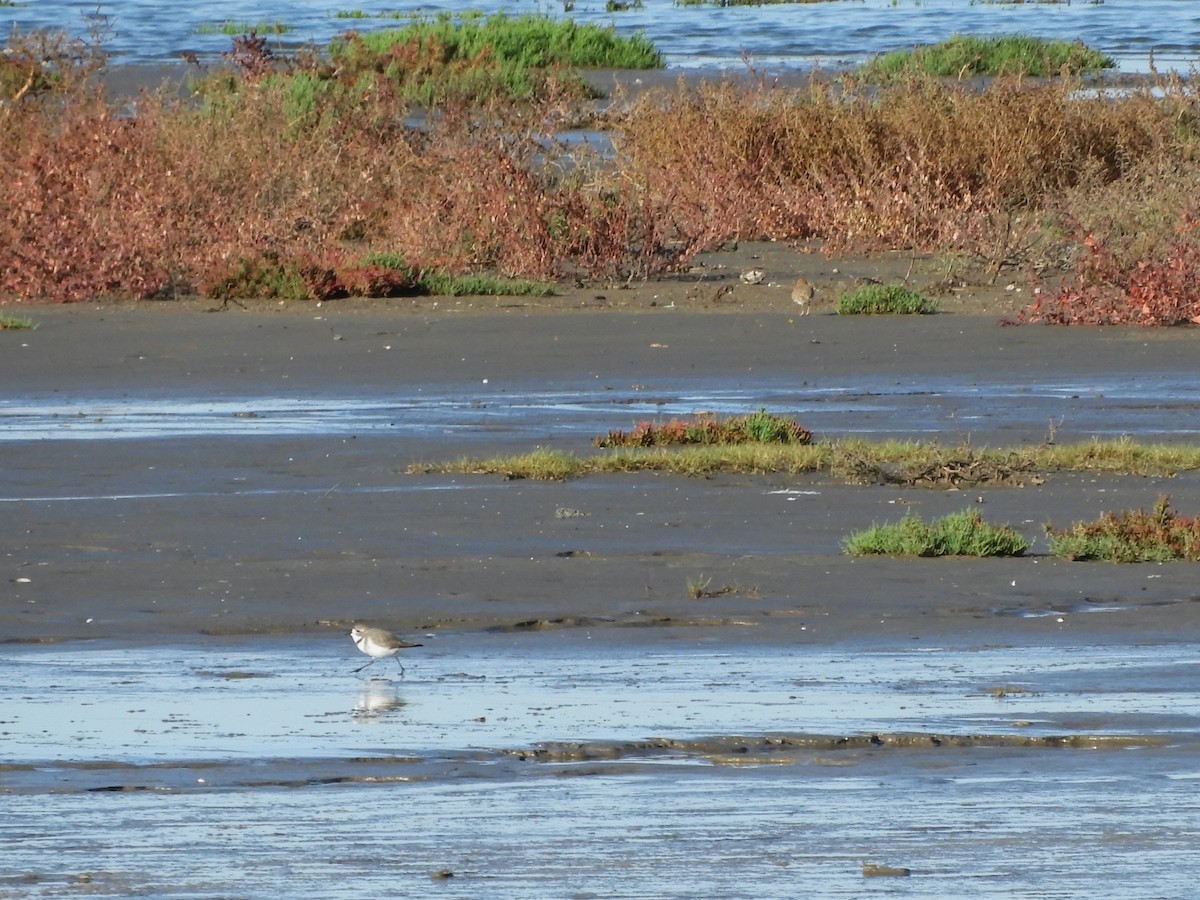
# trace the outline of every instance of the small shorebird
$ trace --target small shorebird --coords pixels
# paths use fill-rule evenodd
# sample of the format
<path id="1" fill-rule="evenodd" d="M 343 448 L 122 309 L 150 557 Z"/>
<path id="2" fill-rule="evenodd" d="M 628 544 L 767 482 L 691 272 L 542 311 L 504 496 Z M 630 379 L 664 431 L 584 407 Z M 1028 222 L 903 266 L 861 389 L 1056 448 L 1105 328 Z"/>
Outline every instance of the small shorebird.
<path id="1" fill-rule="evenodd" d="M 791 293 L 791 298 L 796 305 L 801 308 L 801 315 L 806 315 L 810 313 L 811 309 L 811 302 L 815 295 L 815 289 L 804 277 L 800 277 L 795 280 Z"/>
<path id="2" fill-rule="evenodd" d="M 424 645 L 400 640 L 392 633 L 383 629 L 367 626 L 361 623 L 355 623 L 349 633 L 359 650 L 373 658 L 353 672 L 358 673 L 381 658 L 396 656 L 400 650 L 423 646 Z M 397 657 L 397 662 L 400 667 L 401 676 L 404 676 L 404 668 Z"/>

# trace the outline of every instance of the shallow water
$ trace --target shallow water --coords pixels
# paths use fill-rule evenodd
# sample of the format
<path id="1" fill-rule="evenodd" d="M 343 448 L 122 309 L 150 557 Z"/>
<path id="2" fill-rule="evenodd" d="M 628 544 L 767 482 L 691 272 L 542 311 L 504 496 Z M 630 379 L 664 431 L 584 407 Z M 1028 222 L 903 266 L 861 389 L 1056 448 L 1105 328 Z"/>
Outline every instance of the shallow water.
<path id="1" fill-rule="evenodd" d="M 664 0 L 645 0 L 643 8 L 612 14 L 600 0 L 578 0 L 571 15 L 575 20 L 613 26 L 619 33 L 644 32 L 666 56 L 669 67 L 743 68 L 742 53 L 767 70 L 814 66 L 833 68 L 859 63 L 873 54 L 947 38 L 953 34 L 1023 33 L 1085 42 L 1116 58 L 1123 72 L 1147 72 L 1151 50 L 1159 67 L 1183 70 L 1200 57 L 1200 11 L 1192 0 L 1108 0 L 1102 3 L 992 3 L 963 0 L 858 0 L 729 8 L 676 6 Z M 384 26 L 391 20 L 335 18 L 334 13 L 356 8 L 372 16 L 398 7 L 387 2 L 334 3 L 329 0 L 255 3 L 227 0 L 195 4 L 149 0 L 127 0 L 101 7 L 111 17 L 114 36 L 107 42 L 117 62 L 132 63 L 178 59 L 181 51 L 192 50 L 211 58 L 230 47 L 228 36 L 198 34 L 200 27 L 230 21 L 245 23 L 283 22 L 293 29 L 284 36 L 289 43 L 324 42 L 350 26 L 363 30 Z M 97 5 L 79 0 L 18 0 L 16 7 L 0 10 L 0 22 L 10 20 L 24 27 L 56 27 L 83 34 Z M 433 5 L 407 4 L 398 8 L 426 13 L 471 11 L 562 14 L 558 3 L 446 0 Z"/>
<path id="2" fill-rule="evenodd" d="M 373 663 L 357 678 L 351 671 L 362 663 L 349 640 L 331 639 L 319 647 L 278 639 L 179 647 L 115 646 L 103 642 L 9 648 L 0 662 L 8 759 L 143 763 L 258 759 L 266 746 L 276 758 L 336 758 L 376 752 L 427 759 L 443 753 L 522 749 L 543 741 L 640 741 L 660 734 L 679 739 L 785 732 L 836 736 L 872 732 L 920 732 L 1036 736 L 1085 731 L 1092 735 L 1200 736 L 1200 655 L 1193 646 L 1095 647 L 847 650 L 808 646 L 726 647 L 721 628 L 665 631 L 662 644 L 626 643 L 609 631 L 506 635 L 430 634 L 420 638 L 427 646 L 407 652 L 405 677 L 392 659 Z M 1010 702 L 999 702 L 990 691 L 1002 685 Z"/>
<path id="3" fill-rule="evenodd" d="M 354 676 L 361 659 L 346 636 L 138 647 L 101 643 L 6 647 L 0 658 L 0 723 L 5 749 L 0 896 L 56 896 L 83 891 L 158 896 L 277 896 L 314 883 L 316 896 L 423 895 L 434 890 L 453 897 L 593 896 L 861 896 L 866 890 L 908 896 L 1184 896 L 1195 878 L 1200 736 L 1199 647 L 1193 644 L 1088 647 L 961 646 L 930 648 L 727 645 L 718 632 L 666 630 L 655 645 L 623 642 L 620 633 L 430 634 L 406 658 L 407 678 L 387 659 Z M 910 878 L 863 881 L 862 862 L 909 867 Z"/>
<path id="4" fill-rule="evenodd" d="M 580 389 L 549 390 L 500 385 L 440 390 L 424 387 L 409 395 L 391 389 L 386 396 L 252 396 L 201 401 L 193 397 L 112 398 L 58 393 L 50 401 L 0 398 L 0 441 L 56 440 L 83 441 L 208 436 L 390 435 L 496 446 L 497 439 L 537 444 L 553 431 L 555 439 L 584 443 L 616 426 L 628 428 L 643 420 L 693 416 L 697 410 L 729 415 L 760 407 L 794 416 L 813 432 L 897 436 L 899 421 L 908 435 L 939 434 L 950 429 L 1011 439 L 1014 433 L 1043 432 L 1050 420 L 1066 421 L 1071 435 L 1109 438 L 1130 435 L 1145 439 L 1188 438 L 1200 434 L 1200 376 L 1190 371 L 1080 381 L 916 376 L 883 381 L 876 377 L 829 377 L 828 382 L 774 383 L 760 376 L 750 388 L 731 383 L 657 380 L 652 390 L 601 390 L 592 384 Z M 1020 402 L 996 403 L 996 397 L 1015 398 Z"/>

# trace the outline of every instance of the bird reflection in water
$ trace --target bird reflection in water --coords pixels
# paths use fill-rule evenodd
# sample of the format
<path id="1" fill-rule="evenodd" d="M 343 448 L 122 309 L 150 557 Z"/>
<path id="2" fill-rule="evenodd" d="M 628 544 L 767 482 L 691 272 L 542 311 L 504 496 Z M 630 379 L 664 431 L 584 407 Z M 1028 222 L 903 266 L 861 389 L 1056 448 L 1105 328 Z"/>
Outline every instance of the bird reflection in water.
<path id="1" fill-rule="evenodd" d="M 405 706 L 407 702 L 399 695 L 399 689 L 389 679 L 373 679 L 358 688 L 355 704 L 352 713 L 354 720 L 362 722 L 375 721 Z"/>

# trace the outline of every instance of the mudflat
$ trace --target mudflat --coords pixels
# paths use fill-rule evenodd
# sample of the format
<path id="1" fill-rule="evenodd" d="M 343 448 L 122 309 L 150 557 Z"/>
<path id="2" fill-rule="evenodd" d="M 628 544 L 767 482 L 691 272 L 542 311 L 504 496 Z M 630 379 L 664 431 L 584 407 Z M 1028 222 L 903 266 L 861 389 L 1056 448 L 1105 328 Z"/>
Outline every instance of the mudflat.
<path id="1" fill-rule="evenodd" d="M 1001 446 L 1129 435 L 1148 441 L 1196 441 L 1195 332 L 998 327 L 996 313 L 869 319 L 794 313 L 785 279 L 742 288 L 733 265 L 721 277 L 745 303 L 684 281 L 559 297 L 569 311 L 481 299 L 205 311 L 201 303 L 35 309 L 36 331 L 0 331 L 0 548 L 0 698 L 7 755 L 0 770 L 11 850 L 0 865 L 0 890 L 64 897 L 83 886 L 125 895 L 287 896 L 314 882 L 330 897 L 439 892 L 447 897 L 642 896 L 862 896 L 865 877 L 897 876 L 923 896 L 1099 895 L 1184 896 L 1194 881 L 1194 836 L 1178 824 L 1195 811 L 1197 567 L 1068 563 L 1047 557 L 1041 527 L 1151 503 L 1163 492 L 1185 513 L 1200 504 L 1200 479 L 1054 474 L 1016 486 L 950 491 L 844 484 L 828 477 L 611 475 L 550 483 L 488 475 L 412 475 L 413 463 L 551 448 L 590 453 L 592 436 L 648 418 L 765 408 L 793 415 L 822 438 L 861 435 Z M 840 552 L 847 533 L 915 510 L 926 518 L 970 506 L 1034 541 L 1024 559 L 855 559 Z M 359 618 L 423 644 L 366 669 L 347 632 Z"/>
<path id="2" fill-rule="evenodd" d="M 341 631 L 358 617 L 403 630 L 622 628 L 630 641 L 653 639 L 654 625 L 721 627 L 727 639 L 936 640 L 949 633 L 1054 641 L 1065 632 L 1169 634 L 1198 624 L 1193 565 L 1114 566 L 1057 561 L 1045 555 L 1042 526 L 1150 504 L 1164 492 L 1185 512 L 1200 501 L 1200 480 L 1053 474 L 1040 484 L 966 491 L 937 491 L 843 484 L 823 477 L 685 477 L 637 474 L 544 483 L 485 475 L 409 475 L 413 463 L 554 447 L 585 453 L 591 437 L 661 410 L 770 406 L 828 437 L 859 433 L 994 445 L 1084 439 L 1128 418 L 1139 440 L 1193 440 L 1196 395 L 1177 381 L 1194 370 L 1195 332 L 999 326 L 991 314 L 868 318 L 794 314 L 782 286 L 742 311 L 672 308 L 659 284 L 621 291 L 622 308 L 563 311 L 487 299 L 393 306 L 347 304 L 210 312 L 188 304 L 36 309 L 37 330 L 0 332 L 0 379 L 7 388 L 0 528 L 6 567 L 0 639 L 23 641 Z M 1027 558 L 987 561 L 851 559 L 839 551 L 847 533 L 915 510 L 926 517 L 976 505 L 989 521 L 1010 522 L 1035 543 Z"/>

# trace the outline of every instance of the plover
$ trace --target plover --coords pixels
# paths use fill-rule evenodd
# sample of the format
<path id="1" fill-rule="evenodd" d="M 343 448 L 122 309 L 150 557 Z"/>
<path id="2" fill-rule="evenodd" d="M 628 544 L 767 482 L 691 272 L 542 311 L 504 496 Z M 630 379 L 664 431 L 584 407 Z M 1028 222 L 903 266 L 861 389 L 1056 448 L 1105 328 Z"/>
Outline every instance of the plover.
<path id="1" fill-rule="evenodd" d="M 811 284 L 803 277 L 798 277 L 795 281 L 791 293 L 791 298 L 796 305 L 801 308 L 801 315 L 807 315 L 811 310 L 811 302 L 815 295 L 815 290 Z"/>
<path id="2" fill-rule="evenodd" d="M 360 651 L 373 658 L 353 672 L 358 673 L 381 658 L 396 656 L 400 650 L 424 646 L 420 644 L 399 640 L 394 634 L 381 628 L 369 627 L 361 623 L 354 623 L 350 635 Z M 397 661 L 402 677 L 404 674 L 404 668 L 397 657 Z"/>

